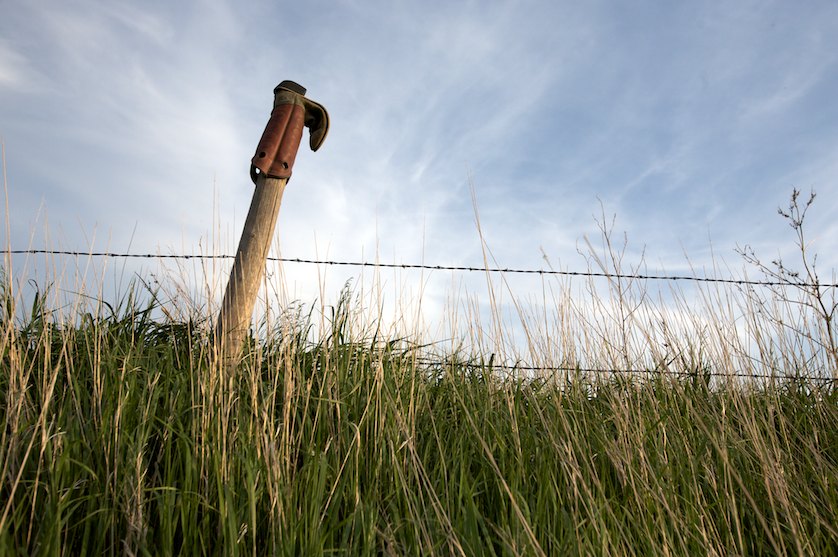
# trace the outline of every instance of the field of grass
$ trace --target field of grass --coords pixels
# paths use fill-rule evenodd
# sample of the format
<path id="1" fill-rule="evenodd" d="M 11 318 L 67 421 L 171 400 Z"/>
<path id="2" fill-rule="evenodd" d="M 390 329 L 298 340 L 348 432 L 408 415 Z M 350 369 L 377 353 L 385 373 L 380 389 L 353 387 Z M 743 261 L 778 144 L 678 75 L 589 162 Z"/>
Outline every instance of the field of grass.
<path id="1" fill-rule="evenodd" d="M 446 351 L 425 342 L 422 331 L 407 335 L 366 316 L 363 292 L 345 291 L 333 308 L 262 315 L 237 370 L 228 370 L 213 351 L 212 310 L 188 308 L 138 280 L 116 301 L 56 284 L 27 297 L 6 264 L 0 286 L 0 555 L 838 555 L 838 406 L 834 288 L 822 284 L 808 262 L 802 228 L 798 227 L 803 272 L 762 265 L 751 251 L 744 259 L 778 284 L 762 287 L 707 284 L 691 292 L 650 293 L 604 230 L 600 254 L 592 247 L 588 263 L 607 277 L 589 279 L 580 298 L 566 283 L 545 283 L 537 304 L 500 300 L 505 282 L 488 284 L 488 319 L 473 301 L 451 305 L 452 343 Z M 516 333 L 522 355 L 506 342 Z"/>
<path id="2" fill-rule="evenodd" d="M 445 364 L 427 363 L 414 343 L 358 335 L 348 297 L 343 297 L 316 340 L 311 340 L 309 317 L 297 314 L 252 342 L 236 374 L 227 374 L 212 356 L 208 322 L 155 318 L 155 304 L 128 295 L 118 307 L 98 303 L 98 310 L 62 318 L 38 296 L 22 318 L 6 285 L 0 346 L 0 394 L 2 422 L 0 453 L 0 555 L 435 555 L 835 555 L 838 536 L 838 394 L 832 382 L 800 379 L 757 382 L 721 377 L 725 369 L 680 367 L 685 375 L 500 373 L 452 353 Z"/>

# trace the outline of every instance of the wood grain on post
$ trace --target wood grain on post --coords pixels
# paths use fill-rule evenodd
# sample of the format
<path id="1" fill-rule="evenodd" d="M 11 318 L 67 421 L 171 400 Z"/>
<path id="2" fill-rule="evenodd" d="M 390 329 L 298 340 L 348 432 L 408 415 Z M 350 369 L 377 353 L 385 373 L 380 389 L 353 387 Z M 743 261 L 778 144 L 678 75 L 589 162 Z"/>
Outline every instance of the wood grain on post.
<path id="1" fill-rule="evenodd" d="M 256 188 L 246 220 L 226 291 L 223 299 L 216 332 L 219 354 L 227 369 L 235 367 L 238 363 L 241 353 L 243 343 L 249 331 L 254 307 L 260 285 L 264 276 L 266 260 L 273 237 L 281 202 L 287 179 L 267 177 L 263 174 L 258 174 Z"/>
<path id="2" fill-rule="evenodd" d="M 283 193 L 292 170 L 305 126 L 309 128 L 311 150 L 318 151 L 329 130 L 329 117 L 324 106 L 305 97 L 306 89 L 293 81 L 285 80 L 274 89 L 274 106 L 251 163 L 251 177 L 256 186 L 216 325 L 215 336 L 216 353 L 226 370 L 231 373 L 239 363 L 243 343 L 248 333 L 259 288 L 265 273 L 265 264 L 275 229 Z"/>

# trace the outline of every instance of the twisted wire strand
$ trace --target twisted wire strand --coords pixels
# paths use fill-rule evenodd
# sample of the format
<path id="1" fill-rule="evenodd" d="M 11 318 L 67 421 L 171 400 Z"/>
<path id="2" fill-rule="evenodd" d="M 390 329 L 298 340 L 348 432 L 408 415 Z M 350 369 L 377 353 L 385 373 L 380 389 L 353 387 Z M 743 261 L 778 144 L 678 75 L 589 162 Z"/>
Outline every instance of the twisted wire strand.
<path id="1" fill-rule="evenodd" d="M 631 274 L 585 271 L 566 271 L 556 270 L 446 265 L 435 265 L 411 263 L 389 263 L 354 261 L 321 260 L 301 258 L 287 258 L 267 257 L 268 261 L 291 263 L 370 268 L 383 268 L 419 270 L 427 270 L 513 274 L 527 274 L 549 276 L 589 277 L 614 279 L 670 281 L 684 281 L 727 284 L 747 286 L 790 286 L 814 288 L 838 288 L 838 283 L 817 283 L 759 280 L 752 280 L 727 278 L 704 277 L 685 275 L 646 274 L 641 273 Z M 233 255 L 221 254 L 217 255 L 195 254 L 154 254 L 106 252 L 91 252 L 56 250 L 32 249 L 28 250 L 3 250 L 2 253 L 11 255 L 30 254 L 62 255 L 80 257 L 131 258 L 147 259 L 235 259 Z"/>

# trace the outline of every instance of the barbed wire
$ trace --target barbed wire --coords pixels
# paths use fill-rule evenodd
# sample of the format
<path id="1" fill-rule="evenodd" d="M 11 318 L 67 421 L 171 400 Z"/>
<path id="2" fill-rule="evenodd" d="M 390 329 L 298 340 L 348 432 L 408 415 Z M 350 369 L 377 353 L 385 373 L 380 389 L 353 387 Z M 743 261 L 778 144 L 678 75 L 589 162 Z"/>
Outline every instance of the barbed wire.
<path id="1" fill-rule="evenodd" d="M 391 263 L 351 261 L 322 260 L 299 258 L 287 258 L 267 257 L 268 261 L 291 263 L 355 267 L 472 272 L 511 274 L 526 274 L 548 276 L 588 277 L 627 280 L 686 281 L 696 282 L 729 284 L 745 286 L 790 286 L 816 288 L 838 288 L 838 283 L 815 283 L 740 279 L 639 273 L 633 274 L 586 271 L 565 271 L 549 269 L 531 269 L 424 264 L 408 263 Z M 62 250 L 28 249 L 30 250 L 4 250 L 0 253 L 14 255 L 31 254 L 62 255 L 78 257 L 99 257 L 114 258 L 206 260 L 215 259 L 234 259 L 234 255 L 220 254 L 216 255 L 206 254 L 136 254 L 112 252 L 89 252 Z"/>
<path id="2" fill-rule="evenodd" d="M 792 375 L 779 373 L 759 374 L 738 371 L 726 372 L 715 372 L 710 370 L 678 371 L 667 368 L 642 369 L 588 368 L 573 366 L 539 366 L 523 363 L 508 364 L 504 363 L 463 361 L 415 356 L 412 360 L 425 366 L 440 367 L 456 366 L 471 369 L 485 369 L 508 372 L 537 372 L 609 375 L 661 375 L 694 378 L 734 378 L 800 381 L 805 380 L 827 383 L 837 383 L 838 379 L 805 375 Z M 778 281 L 761 281 L 678 275 L 632 274 L 593 272 L 519 269 L 464 266 L 343 261 L 268 257 L 269 261 L 289 263 L 378 268 L 388 268 L 475 272 L 551 275 L 578 277 L 597 277 L 614 279 L 688 281 L 742 285 L 771 286 L 788 286 L 789 283 Z M 61 255 L 77 257 L 100 257 L 113 258 L 205 260 L 212 259 L 234 259 L 234 255 L 220 254 L 165 254 L 102 252 L 91 252 L 39 249 L 7 250 L 0 253 L 12 255 Z M 822 284 L 794 283 L 793 286 L 836 288 L 838 284 Z"/>
<path id="3" fill-rule="evenodd" d="M 739 371 L 723 372 L 701 369 L 693 371 L 679 371 L 666 368 L 639 369 L 633 368 L 624 369 L 612 368 L 588 368 L 572 366 L 535 366 L 531 364 L 512 364 L 480 363 L 451 360 L 438 360 L 419 356 L 415 358 L 416 362 L 427 366 L 448 367 L 463 367 L 471 369 L 485 369 L 509 372 L 521 371 L 528 372 L 543 372 L 573 374 L 618 375 L 622 374 L 635 375 L 655 375 L 697 378 L 734 378 L 757 379 L 771 379 L 796 381 L 807 380 L 827 383 L 838 382 L 838 378 L 809 375 L 793 375 L 773 372 L 769 374 L 749 373 Z"/>

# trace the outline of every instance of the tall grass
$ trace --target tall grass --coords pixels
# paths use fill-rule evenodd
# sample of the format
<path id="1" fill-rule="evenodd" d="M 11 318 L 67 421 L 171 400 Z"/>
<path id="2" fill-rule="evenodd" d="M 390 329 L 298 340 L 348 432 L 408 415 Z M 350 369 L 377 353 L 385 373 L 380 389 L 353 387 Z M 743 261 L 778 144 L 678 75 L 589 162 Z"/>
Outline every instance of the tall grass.
<path id="1" fill-rule="evenodd" d="M 502 374 L 464 354 L 447 354 L 447 364 L 428 364 L 416 342 L 391 339 L 359 326 L 348 291 L 327 316 L 327 327 L 311 342 L 312 314 L 292 313 L 262 326 L 236 376 L 226 376 L 212 356 L 207 321 L 158 318 L 155 299 L 130 293 L 115 307 L 98 302 L 90 312 L 81 303 L 71 319 L 61 318 L 42 292 L 22 316 L 10 283 L 4 279 L 0 377 L 3 423 L 0 455 L 0 555 L 317 555 L 321 554 L 448 555 L 726 555 L 737 554 L 836 555 L 838 528 L 838 397 L 832 384 L 803 379 L 757 383 L 702 375 L 589 375 L 571 370 L 561 375 Z M 708 371 L 723 373 L 725 364 L 707 360 Z"/>
<path id="2" fill-rule="evenodd" d="M 822 288 L 806 290 L 791 280 L 766 292 L 709 285 L 693 291 L 650 292 L 646 283 L 629 278 L 639 267 L 625 265 L 625 250 L 604 227 L 599 248 L 590 243 L 589 264 L 609 277 L 585 282 L 583 297 L 573 295 L 569 283 L 544 283 L 541 298 L 530 303 L 508 296 L 507 284 L 489 281 L 489 304 L 470 297 L 450 304 L 451 349 L 430 349 L 422 333 L 395 332 L 364 312 L 368 293 L 345 290 L 335 306 L 315 312 L 288 305 L 279 316 L 266 311 L 235 374 L 228 375 L 210 345 L 213 311 L 161 301 L 162 293 L 137 280 L 115 303 L 87 293 L 84 283 L 69 297 L 57 294 L 58 284 L 24 299 L 7 265 L 0 284 L 0 555 L 747 555 L 838 555 L 838 410 L 829 302 Z M 515 368 L 516 359 L 533 363 L 532 369 Z"/>

